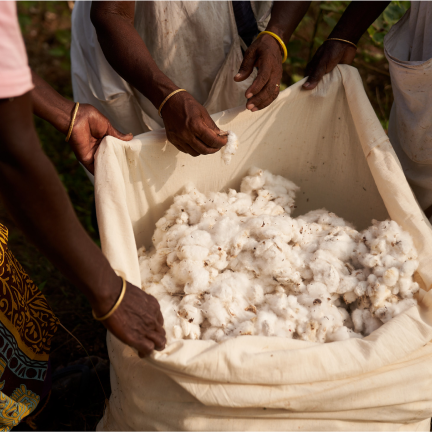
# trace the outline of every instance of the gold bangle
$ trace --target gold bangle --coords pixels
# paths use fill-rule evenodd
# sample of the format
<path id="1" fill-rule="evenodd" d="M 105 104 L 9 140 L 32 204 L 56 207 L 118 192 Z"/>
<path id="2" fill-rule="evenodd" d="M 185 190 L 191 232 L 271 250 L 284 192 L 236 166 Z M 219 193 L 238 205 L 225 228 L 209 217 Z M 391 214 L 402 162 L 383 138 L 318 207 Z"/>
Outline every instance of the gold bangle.
<path id="1" fill-rule="evenodd" d="M 79 102 L 76 102 L 72 116 L 72 119 L 69 128 L 68 133 L 66 137 L 65 141 L 68 142 L 72 133 L 73 128 L 76 117 L 78 110 L 79 106 Z"/>
<path id="2" fill-rule="evenodd" d="M 270 35 L 277 40 L 282 48 L 284 54 L 283 57 L 282 63 L 284 63 L 286 61 L 288 54 L 286 46 L 282 39 L 279 36 L 272 32 L 268 31 L 263 31 L 258 34 L 257 39 L 261 36 L 265 34 L 269 34 Z"/>
<path id="3" fill-rule="evenodd" d="M 94 319 L 99 321 L 103 321 L 107 319 L 117 310 L 121 303 L 125 295 L 126 289 L 127 284 L 125 279 L 123 276 L 119 276 L 122 278 L 123 283 L 121 292 L 119 297 L 117 301 L 110 311 L 105 315 L 101 317 L 97 317 L 94 311 L 95 310 L 92 310 L 92 314 Z"/>
<path id="4" fill-rule="evenodd" d="M 162 118 L 161 111 L 166 102 L 173 96 L 178 93 L 184 91 L 188 91 L 184 89 L 177 89 L 171 93 L 164 99 L 159 108 L 158 113 L 161 118 Z"/>
<path id="5" fill-rule="evenodd" d="M 347 43 L 353 46 L 357 49 L 356 43 L 355 45 L 354 43 L 347 40 L 336 38 L 329 38 L 325 41 L 339 41 Z"/>

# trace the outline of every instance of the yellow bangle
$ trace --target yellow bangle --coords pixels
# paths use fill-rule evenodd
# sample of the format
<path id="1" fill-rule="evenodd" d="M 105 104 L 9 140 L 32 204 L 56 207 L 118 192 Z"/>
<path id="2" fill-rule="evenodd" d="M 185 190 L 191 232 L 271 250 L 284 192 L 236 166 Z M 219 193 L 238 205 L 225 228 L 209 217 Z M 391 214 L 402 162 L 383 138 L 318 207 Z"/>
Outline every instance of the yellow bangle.
<path id="1" fill-rule="evenodd" d="M 347 43 L 353 46 L 357 49 L 356 43 L 355 45 L 354 43 L 347 40 L 336 38 L 328 38 L 327 41 L 339 41 Z"/>
<path id="2" fill-rule="evenodd" d="M 184 89 L 177 89 L 171 93 L 164 99 L 159 108 L 158 113 L 161 118 L 162 118 L 161 111 L 166 102 L 173 96 L 178 93 L 183 91 L 187 91 Z"/>
<path id="3" fill-rule="evenodd" d="M 288 54 L 286 46 L 282 39 L 279 36 L 272 32 L 268 31 L 262 31 L 262 32 L 258 34 L 257 39 L 261 36 L 265 34 L 269 34 L 270 35 L 277 40 L 282 48 L 284 54 L 283 57 L 282 63 L 284 63 L 286 61 Z"/>
<path id="4" fill-rule="evenodd" d="M 95 310 L 92 310 L 92 314 L 94 319 L 99 321 L 103 321 L 107 319 L 117 310 L 121 303 L 125 295 L 126 289 L 127 284 L 125 279 L 123 276 L 119 276 L 122 278 L 123 283 L 121 292 L 119 297 L 117 301 L 110 311 L 105 315 L 101 317 L 97 317 L 94 311 Z"/>
<path id="5" fill-rule="evenodd" d="M 65 141 L 68 142 L 72 133 L 73 128 L 76 117 L 78 110 L 79 106 L 79 102 L 78 101 L 75 105 L 74 110 L 72 115 L 72 119 L 70 125 Z"/>

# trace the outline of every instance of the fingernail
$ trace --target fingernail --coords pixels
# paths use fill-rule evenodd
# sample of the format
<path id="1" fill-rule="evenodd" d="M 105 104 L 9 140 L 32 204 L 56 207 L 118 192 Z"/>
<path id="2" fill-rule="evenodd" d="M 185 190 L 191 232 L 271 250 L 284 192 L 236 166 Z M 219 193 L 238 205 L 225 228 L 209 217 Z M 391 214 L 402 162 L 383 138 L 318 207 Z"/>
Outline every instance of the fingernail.
<path id="1" fill-rule="evenodd" d="M 242 74 L 238 73 L 235 75 L 235 78 L 239 78 L 241 75 Z"/>
<path id="2" fill-rule="evenodd" d="M 246 96 L 247 99 L 249 99 L 254 95 L 252 93 L 248 93 Z"/>
<path id="3" fill-rule="evenodd" d="M 308 82 L 307 82 L 303 84 L 303 87 L 307 88 L 310 87 L 310 83 Z"/>
<path id="4" fill-rule="evenodd" d="M 258 111 L 258 108 L 256 107 L 252 109 L 252 112 L 254 112 Z"/>
<path id="5" fill-rule="evenodd" d="M 247 104 L 247 109 L 251 110 L 256 106 L 253 104 L 249 104 L 248 106 Z"/>

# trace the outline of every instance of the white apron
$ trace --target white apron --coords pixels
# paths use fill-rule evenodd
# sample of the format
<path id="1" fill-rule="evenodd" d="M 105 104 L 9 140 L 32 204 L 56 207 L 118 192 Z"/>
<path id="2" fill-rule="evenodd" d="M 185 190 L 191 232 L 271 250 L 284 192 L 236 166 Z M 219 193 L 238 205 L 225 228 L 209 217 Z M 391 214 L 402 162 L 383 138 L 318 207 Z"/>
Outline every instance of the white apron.
<path id="1" fill-rule="evenodd" d="M 391 112 L 389 127 L 389 137 L 401 162 L 406 176 L 423 210 L 432 205 L 432 3 L 425 1 L 411 2 L 411 7 L 400 21 L 394 25 L 384 39 L 385 54 L 389 62 L 394 101 Z"/>
<path id="2" fill-rule="evenodd" d="M 246 102 L 244 93 L 251 84 L 255 74 L 242 83 L 234 82 L 233 77 L 238 71 L 243 58 L 241 50 L 242 42 L 238 34 L 231 1 L 178 1 L 172 2 L 154 1 L 138 2 L 135 8 L 135 28 L 145 43 L 159 68 L 177 85 L 188 90 L 211 114 L 241 105 Z M 71 47 L 72 81 L 75 101 L 92 104 L 108 117 L 114 126 L 123 132 L 131 132 L 135 135 L 151 130 L 162 128 L 163 124 L 151 102 L 119 76 L 107 62 L 98 42 L 95 30 L 90 20 L 91 2 L 76 2 L 72 17 L 72 43 Z M 256 16 L 259 30 L 265 29 L 270 14 L 272 2 L 252 2 L 252 7 Z"/>

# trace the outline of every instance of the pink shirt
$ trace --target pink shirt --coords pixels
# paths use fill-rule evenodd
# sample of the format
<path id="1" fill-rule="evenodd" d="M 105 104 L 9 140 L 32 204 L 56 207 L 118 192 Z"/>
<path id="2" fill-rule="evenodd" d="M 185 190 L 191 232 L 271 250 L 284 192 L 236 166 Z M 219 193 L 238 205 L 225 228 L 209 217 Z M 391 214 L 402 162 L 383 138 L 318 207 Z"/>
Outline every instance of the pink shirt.
<path id="1" fill-rule="evenodd" d="M 31 75 L 31 71 L 29 67 L 24 43 L 18 22 L 16 5 L 16 1 L 0 1 L 0 99 L 20 96 L 31 90 L 33 86 Z"/>

